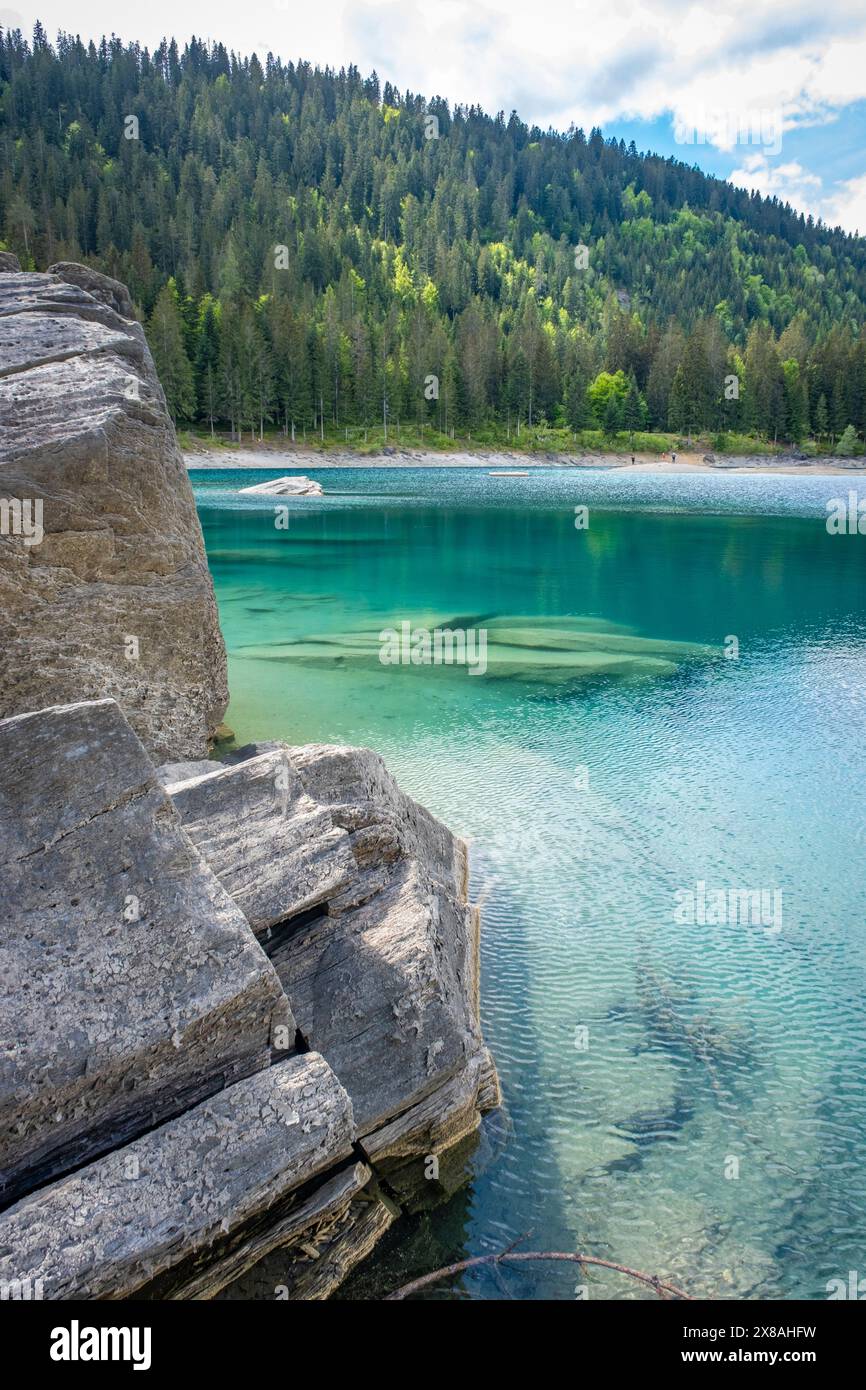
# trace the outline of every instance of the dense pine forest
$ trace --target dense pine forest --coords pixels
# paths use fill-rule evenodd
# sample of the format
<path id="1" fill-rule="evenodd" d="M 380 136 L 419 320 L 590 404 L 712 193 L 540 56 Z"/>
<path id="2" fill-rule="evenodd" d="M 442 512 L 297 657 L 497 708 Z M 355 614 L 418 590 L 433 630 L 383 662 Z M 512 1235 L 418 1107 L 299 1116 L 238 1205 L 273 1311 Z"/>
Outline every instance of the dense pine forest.
<path id="1" fill-rule="evenodd" d="M 221 45 L 163 43 L 156 52 L 112 38 L 95 45 L 61 34 L 53 47 L 38 24 L 31 40 L 10 31 L 0 41 L 0 224 L 4 245 L 35 270 L 64 259 L 85 261 L 128 284 L 145 326 L 175 420 L 207 430 L 357 438 L 361 430 L 427 429 L 428 436 L 543 440 L 546 431 L 601 432 L 611 441 L 646 430 L 706 436 L 720 449 L 736 436 L 796 445 L 810 438 L 850 453 L 861 448 L 866 424 L 866 242 L 688 167 L 576 128 L 561 134 L 395 89 L 350 67 L 340 72 L 228 53 Z"/>

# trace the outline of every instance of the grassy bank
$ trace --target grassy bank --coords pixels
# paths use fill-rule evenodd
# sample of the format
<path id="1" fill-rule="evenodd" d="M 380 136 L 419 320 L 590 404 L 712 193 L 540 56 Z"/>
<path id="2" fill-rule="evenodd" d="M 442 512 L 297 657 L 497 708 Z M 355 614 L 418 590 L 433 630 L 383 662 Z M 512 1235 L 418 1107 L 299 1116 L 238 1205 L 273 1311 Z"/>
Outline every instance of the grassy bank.
<path id="1" fill-rule="evenodd" d="M 322 431 L 296 431 L 295 446 L 330 453 L 346 448 L 356 455 L 381 454 L 384 449 L 421 450 L 434 453 L 501 451 L 529 454 L 581 454 L 623 456 L 636 455 L 662 457 L 676 453 L 701 454 L 710 453 L 720 456 L 779 456 L 793 453 L 792 445 L 770 442 L 748 435 L 731 433 L 688 437 L 674 433 L 649 432 L 621 433 L 611 438 L 598 429 L 587 429 L 576 433 L 566 428 L 537 427 L 507 430 L 493 426 L 463 433 L 438 431 L 429 427 L 410 424 L 393 426 L 326 428 Z M 184 451 L 235 447 L 285 450 L 291 446 L 291 437 L 274 428 L 267 428 L 262 439 L 247 430 L 239 440 L 231 440 L 227 432 L 210 433 L 179 429 L 179 441 Z M 828 445 L 809 440 L 796 448 L 798 455 L 817 458 L 833 451 Z M 864 448 L 859 443 L 854 456 L 863 456 Z"/>

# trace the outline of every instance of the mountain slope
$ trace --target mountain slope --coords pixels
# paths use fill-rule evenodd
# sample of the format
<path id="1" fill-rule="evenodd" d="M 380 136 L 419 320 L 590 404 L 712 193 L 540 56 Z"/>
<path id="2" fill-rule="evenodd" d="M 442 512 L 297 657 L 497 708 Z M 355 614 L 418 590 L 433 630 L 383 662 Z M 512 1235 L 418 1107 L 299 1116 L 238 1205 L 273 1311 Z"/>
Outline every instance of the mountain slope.
<path id="1" fill-rule="evenodd" d="M 61 35 L 53 49 L 38 26 L 32 44 L 7 33 L 0 48 L 0 211 L 6 244 L 39 268 L 59 259 L 83 259 L 126 282 L 147 321 L 151 343 L 175 417 L 259 429 L 271 419 L 288 428 L 359 425 L 390 418 L 442 429 L 546 423 L 581 427 L 740 430 L 786 439 L 866 430 L 866 243 L 680 164 L 578 130 L 562 135 L 396 90 L 350 68 L 339 73 L 227 54 L 221 46 L 163 44 L 156 54 L 114 39 L 97 47 Z"/>

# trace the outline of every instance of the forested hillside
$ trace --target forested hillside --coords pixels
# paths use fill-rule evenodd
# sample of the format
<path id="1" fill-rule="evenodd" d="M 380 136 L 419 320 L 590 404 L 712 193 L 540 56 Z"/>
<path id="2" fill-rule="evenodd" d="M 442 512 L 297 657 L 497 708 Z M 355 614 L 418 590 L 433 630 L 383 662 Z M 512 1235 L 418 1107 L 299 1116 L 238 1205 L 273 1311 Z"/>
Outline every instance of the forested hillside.
<path id="1" fill-rule="evenodd" d="M 155 53 L 113 39 L 95 47 L 63 35 L 53 47 L 38 26 L 31 42 L 6 32 L 0 45 L 0 224 L 5 244 L 35 269 L 63 259 L 84 260 L 128 283 L 146 326 L 174 416 L 209 428 L 319 430 L 402 422 L 450 432 L 550 427 L 749 433 L 792 442 L 866 434 L 866 243 L 680 164 L 577 129 L 560 134 L 396 90 L 351 68 L 337 72 L 232 54 L 194 41 L 183 51 L 166 42 Z"/>

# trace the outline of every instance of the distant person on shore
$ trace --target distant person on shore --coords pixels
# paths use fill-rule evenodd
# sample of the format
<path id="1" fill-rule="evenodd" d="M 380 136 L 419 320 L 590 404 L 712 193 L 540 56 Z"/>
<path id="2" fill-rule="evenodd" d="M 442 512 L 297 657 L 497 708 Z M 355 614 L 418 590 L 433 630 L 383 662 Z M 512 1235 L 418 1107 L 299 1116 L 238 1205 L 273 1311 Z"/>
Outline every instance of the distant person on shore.
<path id="1" fill-rule="evenodd" d="M 675 465 L 677 456 L 675 452 L 672 452 L 672 461 Z"/>

